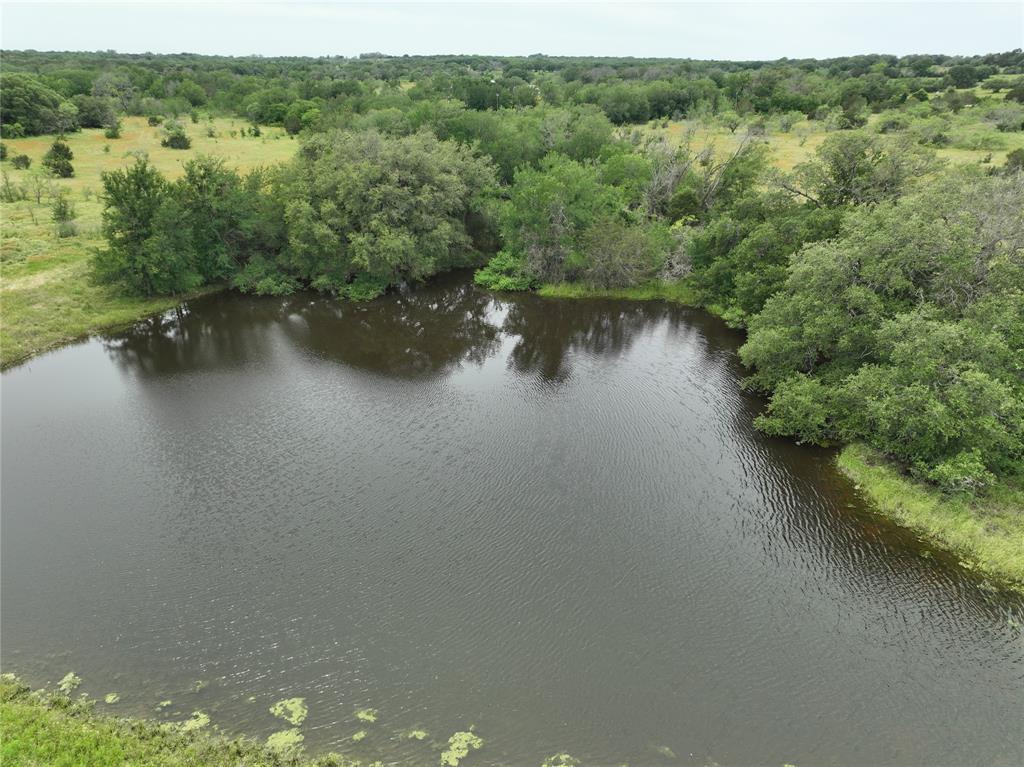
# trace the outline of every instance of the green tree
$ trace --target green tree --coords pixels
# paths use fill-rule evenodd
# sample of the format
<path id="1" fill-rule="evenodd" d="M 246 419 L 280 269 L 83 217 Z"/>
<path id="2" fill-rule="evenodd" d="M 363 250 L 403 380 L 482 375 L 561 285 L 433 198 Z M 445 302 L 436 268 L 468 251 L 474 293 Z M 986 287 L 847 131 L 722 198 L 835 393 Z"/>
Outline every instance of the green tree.
<path id="1" fill-rule="evenodd" d="M 310 138 L 286 174 L 284 190 L 288 244 L 282 265 L 283 271 L 321 290 L 345 294 L 354 285 L 375 284 L 377 291 L 406 280 L 419 280 L 453 267 L 480 261 L 479 244 L 487 240 L 489 200 L 496 184 L 492 167 L 466 147 L 452 142 L 442 142 L 427 132 L 394 138 L 370 132 L 323 134 Z"/>
<path id="2" fill-rule="evenodd" d="M 58 177 L 65 178 L 71 178 L 74 174 L 74 169 L 72 163 L 74 156 L 72 151 L 68 145 L 62 140 L 58 138 L 51 146 L 42 159 L 42 164 L 49 172 Z"/>

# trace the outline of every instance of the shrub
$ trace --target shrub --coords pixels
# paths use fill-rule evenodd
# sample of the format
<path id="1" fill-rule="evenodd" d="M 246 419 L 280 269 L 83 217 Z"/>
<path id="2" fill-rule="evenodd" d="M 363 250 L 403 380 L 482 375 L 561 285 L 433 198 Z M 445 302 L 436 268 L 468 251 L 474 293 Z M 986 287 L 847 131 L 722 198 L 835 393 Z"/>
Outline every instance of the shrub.
<path id="1" fill-rule="evenodd" d="M 1004 173 L 1009 174 L 1024 171 L 1024 148 L 1017 148 L 1008 153 L 1003 167 Z"/>
<path id="2" fill-rule="evenodd" d="M 160 125 L 163 121 L 163 117 L 156 115 L 151 115 L 147 117 L 147 122 L 150 127 L 155 127 Z"/>
<path id="3" fill-rule="evenodd" d="M 6 144 L 0 141 L 0 161 L 7 159 L 8 150 Z"/>
<path id="4" fill-rule="evenodd" d="M 993 484 L 996 478 L 986 467 L 978 449 L 973 449 L 969 451 L 962 451 L 952 458 L 938 464 L 926 473 L 926 477 L 946 492 L 964 492 L 972 494 L 982 492 Z"/>
<path id="5" fill-rule="evenodd" d="M 43 157 L 42 164 L 54 175 L 61 178 L 69 178 L 74 175 L 74 171 L 72 163 L 74 156 L 72 150 L 63 140 L 57 139 Z"/>
<path id="6" fill-rule="evenodd" d="M 63 191 L 55 196 L 51 209 L 52 218 L 55 224 L 57 238 L 65 238 L 77 235 L 77 228 L 74 223 L 74 219 L 76 214 L 73 203 L 67 197 Z"/>
<path id="7" fill-rule="evenodd" d="M 24 154 L 12 156 L 11 161 L 12 166 L 17 169 L 28 169 L 32 162 L 31 158 Z"/>
<path id="8" fill-rule="evenodd" d="M 116 139 L 121 137 L 121 123 L 119 119 L 116 119 L 106 126 L 104 133 L 105 138 L 110 139 Z"/>
<path id="9" fill-rule="evenodd" d="M 165 133 L 164 138 L 160 141 L 162 146 L 174 149 L 185 150 L 191 148 L 191 140 L 185 133 L 183 128 L 177 122 L 169 122 L 165 127 Z"/>

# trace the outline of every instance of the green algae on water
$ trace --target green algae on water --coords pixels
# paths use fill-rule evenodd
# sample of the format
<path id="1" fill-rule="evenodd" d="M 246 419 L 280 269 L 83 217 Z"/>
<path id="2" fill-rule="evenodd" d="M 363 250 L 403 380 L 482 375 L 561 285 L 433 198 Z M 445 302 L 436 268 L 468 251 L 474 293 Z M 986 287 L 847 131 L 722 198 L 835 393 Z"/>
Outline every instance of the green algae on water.
<path id="1" fill-rule="evenodd" d="M 205 728 L 210 724 L 210 719 L 209 715 L 201 711 L 193 711 L 191 718 L 180 724 L 180 729 L 184 732 L 190 732 Z"/>
<path id="2" fill-rule="evenodd" d="M 268 748 L 284 756 L 294 756 L 301 752 L 304 737 L 300 730 L 296 727 L 271 734 L 267 739 L 266 744 Z"/>
<path id="3" fill-rule="evenodd" d="M 369 708 L 356 711 L 355 715 L 358 720 L 363 722 L 372 723 L 377 721 L 379 713 L 377 709 Z"/>
<path id="4" fill-rule="evenodd" d="M 429 735 L 427 731 L 420 729 L 413 729 L 404 733 L 404 738 L 408 739 L 421 741 L 426 739 Z"/>
<path id="5" fill-rule="evenodd" d="M 72 671 L 66 674 L 60 681 L 58 684 L 58 689 L 67 696 L 69 694 L 81 684 L 82 679 Z"/>
<path id="6" fill-rule="evenodd" d="M 458 767 L 462 759 L 469 755 L 470 751 L 481 748 L 485 742 L 471 730 L 454 733 L 449 739 L 447 748 L 441 755 L 441 764 L 447 767 Z"/>
<path id="7" fill-rule="evenodd" d="M 366 730 L 359 730 L 351 736 L 352 742 L 359 742 L 363 740 L 368 734 Z"/>
<path id="8" fill-rule="evenodd" d="M 120 695 L 116 692 L 107 693 L 104 697 L 104 702 L 108 704 L 113 704 L 117 703 L 120 699 Z"/>
<path id="9" fill-rule="evenodd" d="M 566 753 L 560 753 L 547 757 L 540 767 L 575 767 L 579 764 L 579 760 Z"/>
<path id="10" fill-rule="evenodd" d="M 306 718 L 308 713 L 308 709 L 304 698 L 300 697 L 285 699 L 279 701 L 269 708 L 270 712 L 276 716 L 284 719 L 291 724 L 296 726 L 301 725 Z"/>

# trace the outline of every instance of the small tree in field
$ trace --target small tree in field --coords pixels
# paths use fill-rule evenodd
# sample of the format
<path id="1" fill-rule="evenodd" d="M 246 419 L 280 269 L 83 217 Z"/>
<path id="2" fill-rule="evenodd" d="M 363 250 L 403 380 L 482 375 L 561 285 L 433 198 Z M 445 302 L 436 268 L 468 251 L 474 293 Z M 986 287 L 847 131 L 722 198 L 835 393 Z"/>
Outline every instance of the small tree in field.
<path id="1" fill-rule="evenodd" d="M 73 221 L 76 215 L 74 204 L 68 198 L 63 190 L 55 196 L 51 209 L 52 217 L 55 224 L 56 233 L 59 238 L 71 237 L 77 235 L 77 228 Z"/>
<path id="2" fill-rule="evenodd" d="M 42 164 L 54 175 L 61 178 L 71 178 L 74 174 L 74 170 L 72 162 L 74 156 L 69 146 L 63 140 L 59 139 L 53 142 L 51 147 L 43 157 Z"/>
<path id="3" fill-rule="evenodd" d="M 12 156 L 11 161 L 12 166 L 16 169 L 23 170 L 29 168 L 32 162 L 30 157 L 24 154 Z"/>
<path id="4" fill-rule="evenodd" d="M 742 123 L 741 117 L 734 111 L 729 110 L 720 115 L 720 121 L 725 127 L 729 129 L 730 133 L 734 133 Z"/>

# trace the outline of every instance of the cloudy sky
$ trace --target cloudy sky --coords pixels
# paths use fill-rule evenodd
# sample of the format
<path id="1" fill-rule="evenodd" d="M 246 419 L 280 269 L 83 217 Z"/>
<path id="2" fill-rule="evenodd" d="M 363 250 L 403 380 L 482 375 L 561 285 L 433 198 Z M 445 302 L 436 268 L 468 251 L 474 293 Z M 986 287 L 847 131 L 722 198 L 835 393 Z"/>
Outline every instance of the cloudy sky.
<path id="1" fill-rule="evenodd" d="M 373 51 L 395 54 L 459 53 L 642 56 L 736 59 L 827 57 L 861 53 L 986 53 L 1024 47 L 1024 2 L 826 2 L 804 3 L 755 2 L 569 3 L 473 3 L 221 2 L 20 3 L 2 2 L 0 40 L 4 49 L 97 50 L 282 55 L 351 55 Z"/>

